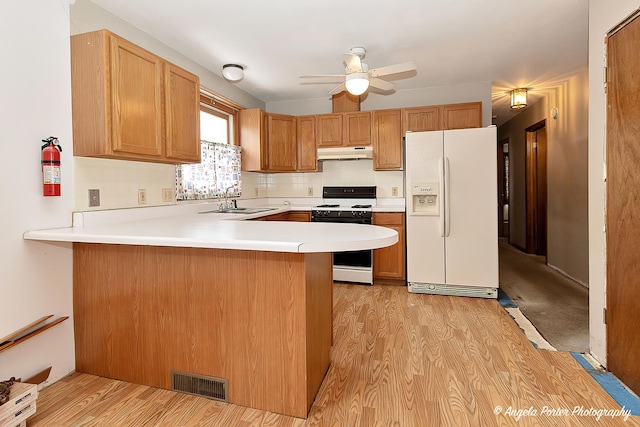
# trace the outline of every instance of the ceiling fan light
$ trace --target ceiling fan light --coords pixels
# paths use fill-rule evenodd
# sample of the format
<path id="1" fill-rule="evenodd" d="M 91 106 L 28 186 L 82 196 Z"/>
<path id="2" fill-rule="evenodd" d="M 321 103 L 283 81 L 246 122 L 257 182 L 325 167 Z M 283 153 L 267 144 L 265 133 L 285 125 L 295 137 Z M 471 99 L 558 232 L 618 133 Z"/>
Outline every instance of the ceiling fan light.
<path id="1" fill-rule="evenodd" d="M 347 91 L 353 95 L 357 96 L 362 94 L 368 89 L 369 85 L 369 78 L 368 73 L 360 72 L 349 74 L 346 77 L 345 86 Z"/>
<path id="2" fill-rule="evenodd" d="M 240 81 L 244 75 L 243 68 L 241 65 L 233 64 L 223 64 L 222 75 L 227 81 L 234 82 Z"/>
<path id="3" fill-rule="evenodd" d="M 527 106 L 527 88 L 518 88 L 510 91 L 511 99 L 511 109 L 521 109 Z"/>

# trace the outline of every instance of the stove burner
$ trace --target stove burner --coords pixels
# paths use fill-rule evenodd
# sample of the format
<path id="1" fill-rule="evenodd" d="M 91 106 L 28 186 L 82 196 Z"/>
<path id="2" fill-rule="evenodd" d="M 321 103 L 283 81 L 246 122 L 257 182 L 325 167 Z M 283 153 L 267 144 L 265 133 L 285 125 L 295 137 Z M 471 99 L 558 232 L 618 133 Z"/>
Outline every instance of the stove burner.
<path id="1" fill-rule="evenodd" d="M 339 205 L 337 204 L 322 204 L 315 207 L 320 208 L 330 208 L 339 207 Z"/>
<path id="2" fill-rule="evenodd" d="M 355 204 L 357 205 L 353 205 L 352 208 L 370 208 L 373 206 L 370 204 Z"/>

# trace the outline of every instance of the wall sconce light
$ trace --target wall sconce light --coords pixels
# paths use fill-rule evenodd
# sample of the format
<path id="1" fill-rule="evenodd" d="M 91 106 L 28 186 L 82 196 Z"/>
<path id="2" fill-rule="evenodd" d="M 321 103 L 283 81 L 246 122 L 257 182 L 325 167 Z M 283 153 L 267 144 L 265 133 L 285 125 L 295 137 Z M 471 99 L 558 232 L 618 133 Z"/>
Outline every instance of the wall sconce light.
<path id="1" fill-rule="evenodd" d="M 362 94 L 368 89 L 369 85 L 369 76 L 367 72 L 357 72 L 346 75 L 345 86 L 347 91 L 353 95 L 357 96 Z"/>
<path id="2" fill-rule="evenodd" d="M 243 68 L 241 65 L 233 64 L 223 64 L 222 74 L 225 79 L 230 82 L 236 82 L 242 79 L 244 75 Z"/>
<path id="3" fill-rule="evenodd" d="M 510 91 L 511 99 L 511 109 L 521 109 L 527 106 L 527 88 L 518 88 Z"/>

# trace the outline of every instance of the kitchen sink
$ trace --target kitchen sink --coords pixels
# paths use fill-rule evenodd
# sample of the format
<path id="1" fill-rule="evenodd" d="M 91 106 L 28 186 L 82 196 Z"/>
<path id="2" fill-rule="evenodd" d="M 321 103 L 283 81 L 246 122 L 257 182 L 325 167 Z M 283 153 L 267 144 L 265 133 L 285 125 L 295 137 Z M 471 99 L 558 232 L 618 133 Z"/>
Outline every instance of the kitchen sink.
<path id="1" fill-rule="evenodd" d="M 244 214 L 252 214 L 264 212 L 278 209 L 276 208 L 228 208 L 220 210 L 219 209 L 201 212 L 199 212 L 200 214 L 211 213 L 223 213 Z"/>

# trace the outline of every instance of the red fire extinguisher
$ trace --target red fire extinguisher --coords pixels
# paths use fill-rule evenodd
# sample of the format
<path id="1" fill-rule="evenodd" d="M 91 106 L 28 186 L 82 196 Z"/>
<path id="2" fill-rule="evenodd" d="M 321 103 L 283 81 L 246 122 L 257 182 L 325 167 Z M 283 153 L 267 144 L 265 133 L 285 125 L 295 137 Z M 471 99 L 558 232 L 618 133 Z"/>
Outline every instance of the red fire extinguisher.
<path id="1" fill-rule="evenodd" d="M 42 153 L 41 157 L 43 186 L 43 196 L 60 196 L 61 192 L 60 155 L 62 149 L 57 138 L 53 136 L 41 141 L 46 143 L 42 147 Z"/>

